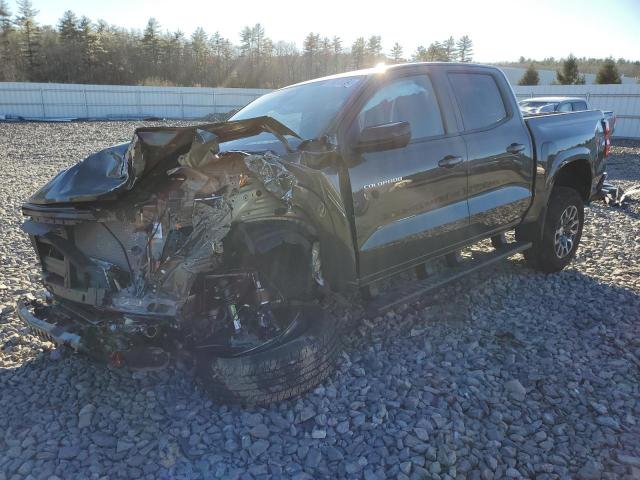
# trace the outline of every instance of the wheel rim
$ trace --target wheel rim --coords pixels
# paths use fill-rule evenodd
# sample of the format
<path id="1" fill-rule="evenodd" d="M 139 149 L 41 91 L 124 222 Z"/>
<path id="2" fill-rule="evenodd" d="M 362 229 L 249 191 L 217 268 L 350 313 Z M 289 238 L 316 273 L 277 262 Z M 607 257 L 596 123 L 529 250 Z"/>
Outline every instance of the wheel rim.
<path id="1" fill-rule="evenodd" d="M 576 238 L 579 231 L 580 222 L 577 207 L 574 205 L 569 205 L 563 212 L 560 218 L 558 227 L 555 233 L 554 244 L 556 256 L 561 259 L 567 257 L 572 251 L 575 245 Z"/>

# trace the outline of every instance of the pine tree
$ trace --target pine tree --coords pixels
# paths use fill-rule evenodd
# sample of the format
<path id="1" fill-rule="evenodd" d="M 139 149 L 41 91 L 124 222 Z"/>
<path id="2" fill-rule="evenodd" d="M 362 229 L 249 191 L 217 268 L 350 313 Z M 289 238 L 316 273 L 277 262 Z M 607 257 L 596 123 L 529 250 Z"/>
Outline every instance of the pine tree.
<path id="1" fill-rule="evenodd" d="M 428 56 L 427 49 L 423 46 L 421 45 L 417 47 L 416 51 L 413 56 L 413 60 L 416 61 L 428 61 Z"/>
<path id="2" fill-rule="evenodd" d="M 7 3 L 6 0 L 0 0 L 0 58 L 2 58 L 2 65 L 0 69 L 0 81 L 10 81 L 15 80 L 16 70 L 16 57 L 10 37 L 13 31 L 13 26 L 11 20 L 11 12 Z"/>
<path id="3" fill-rule="evenodd" d="M 340 64 L 343 51 L 342 41 L 340 37 L 334 36 L 332 39 L 333 64 L 333 72 L 336 73 L 340 70 Z"/>
<path id="4" fill-rule="evenodd" d="M 519 81 L 517 85 L 539 85 L 539 75 L 532 62 Z"/>
<path id="5" fill-rule="evenodd" d="M 451 36 L 443 43 L 443 46 L 446 58 L 446 61 L 452 62 L 457 60 L 458 53 L 456 49 L 455 39 Z"/>
<path id="6" fill-rule="evenodd" d="M 438 41 L 437 41 L 430 44 L 426 52 L 427 61 L 435 61 L 444 62 L 448 61 L 448 57 L 446 51 L 446 49 L 444 45 Z"/>
<path id="7" fill-rule="evenodd" d="M 88 17 L 83 16 L 78 23 L 79 39 L 82 48 L 83 56 L 83 61 L 85 69 L 84 76 L 91 75 L 91 70 L 96 66 L 98 57 L 103 53 L 104 53 L 100 38 L 95 31 L 91 21 Z"/>
<path id="8" fill-rule="evenodd" d="M 0 0 L 0 34 L 4 35 L 8 33 L 13 30 L 11 19 L 11 13 L 10 9 L 6 0 Z"/>
<path id="9" fill-rule="evenodd" d="M 193 66 L 193 72 L 191 76 L 191 84 L 203 86 L 206 84 L 206 65 L 209 52 L 207 42 L 207 33 L 199 26 L 192 34 L 190 43 Z M 253 81 L 252 77 L 249 77 L 245 80 L 249 83 Z M 250 74 L 254 74 L 252 70 Z"/>
<path id="10" fill-rule="evenodd" d="M 600 68 L 596 76 L 596 84 L 621 84 L 621 78 L 616 64 L 612 58 L 607 58 L 603 64 Z"/>
<path id="11" fill-rule="evenodd" d="M 334 36 L 332 40 L 332 47 L 334 55 L 339 55 L 343 52 L 342 42 L 341 38 L 337 36 Z"/>
<path id="12" fill-rule="evenodd" d="M 303 44 L 303 54 L 305 58 L 305 63 L 306 67 L 305 74 L 305 78 L 308 79 L 314 78 L 317 74 L 318 66 L 317 57 L 319 53 L 320 45 L 320 35 L 312 32 L 305 37 Z"/>
<path id="13" fill-rule="evenodd" d="M 584 76 L 580 75 L 578 69 L 577 58 L 571 53 L 568 58 L 563 62 L 562 72 L 558 70 L 556 74 L 557 80 L 559 84 L 565 85 L 584 84 L 585 82 Z"/>
<path id="14" fill-rule="evenodd" d="M 152 17 L 148 21 L 143 34 L 142 40 L 143 62 L 146 67 L 144 74 L 148 77 L 155 77 L 158 73 L 158 69 L 161 59 L 161 49 L 160 26 L 156 19 Z"/>
<path id="15" fill-rule="evenodd" d="M 391 59 L 394 64 L 402 63 L 403 59 L 402 57 L 403 53 L 403 49 L 401 45 L 397 42 L 393 45 L 390 55 Z"/>
<path id="16" fill-rule="evenodd" d="M 58 26 L 58 30 L 60 38 L 64 41 L 73 41 L 78 39 L 79 35 L 79 22 L 77 17 L 73 11 L 68 10 L 64 12 L 63 16 L 60 20 Z"/>
<path id="17" fill-rule="evenodd" d="M 464 35 L 464 36 L 460 38 L 456 44 L 457 49 L 458 53 L 458 60 L 461 62 L 473 62 L 473 45 L 472 41 L 468 35 Z"/>
<path id="18" fill-rule="evenodd" d="M 320 43 L 320 52 L 321 64 L 320 75 L 323 76 L 328 74 L 330 69 L 331 59 L 333 55 L 331 40 L 327 37 L 324 37 Z"/>
<path id="19" fill-rule="evenodd" d="M 35 19 L 36 16 L 39 12 L 33 6 L 30 0 L 18 0 L 18 15 L 16 18 L 16 24 L 18 25 L 21 36 L 22 58 L 25 64 L 28 80 L 34 80 L 36 76 L 36 69 L 39 64 L 40 44 L 40 29 Z"/>
<path id="20" fill-rule="evenodd" d="M 352 68 L 357 69 L 363 68 L 365 59 L 366 47 L 366 43 L 363 37 L 358 37 L 354 42 L 351 48 L 351 52 Z"/>
<path id="21" fill-rule="evenodd" d="M 378 63 L 383 58 L 382 53 L 382 49 L 381 36 L 374 36 L 369 37 L 366 43 L 365 51 L 366 59 L 368 66 L 372 66 Z"/>

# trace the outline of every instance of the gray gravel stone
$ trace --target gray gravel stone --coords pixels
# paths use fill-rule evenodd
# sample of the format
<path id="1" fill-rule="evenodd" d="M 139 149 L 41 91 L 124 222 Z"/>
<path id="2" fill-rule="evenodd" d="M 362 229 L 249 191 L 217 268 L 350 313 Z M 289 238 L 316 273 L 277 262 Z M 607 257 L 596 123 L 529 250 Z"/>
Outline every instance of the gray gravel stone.
<path id="1" fill-rule="evenodd" d="M 618 461 L 624 464 L 629 465 L 640 468 L 640 456 L 635 456 L 618 453 L 617 457 Z"/>
<path id="2" fill-rule="evenodd" d="M 65 460 L 73 459 L 73 458 L 77 457 L 80 452 L 81 451 L 79 446 L 65 446 L 61 448 L 60 449 L 58 453 L 58 458 Z"/>
<path id="3" fill-rule="evenodd" d="M 262 424 L 257 424 L 251 428 L 250 433 L 254 438 L 267 439 L 269 438 L 270 433 L 269 429 L 266 425 Z"/>
<path id="4" fill-rule="evenodd" d="M 526 395 L 526 389 L 522 385 L 516 378 L 505 383 L 505 388 L 508 393 L 514 398 L 520 401 L 523 401 Z"/>
<path id="5" fill-rule="evenodd" d="M 253 442 L 249 448 L 251 455 L 255 458 L 256 458 L 266 451 L 269 447 L 270 443 L 268 441 L 264 440 L 255 440 L 257 441 Z"/>
<path id="6" fill-rule="evenodd" d="M 181 478 L 392 478 L 488 479 L 499 478 L 640 478 L 640 341 L 640 197 L 636 195 L 622 207 L 607 207 L 596 201 L 587 208 L 582 243 L 574 262 L 563 272 L 546 276 L 525 268 L 521 256 L 456 282 L 443 290 L 379 316 L 368 316 L 352 298 L 329 296 L 325 301 L 328 311 L 343 318 L 345 350 L 336 372 L 307 396 L 265 408 L 244 408 L 216 405 L 203 395 L 187 370 L 175 364 L 163 372 L 135 373 L 109 369 L 28 334 L 17 318 L 13 303 L 20 295 L 43 299 L 38 262 L 26 236 L 21 231 L 20 203 L 61 169 L 102 147 L 129 140 L 137 122 L 69 123 L 0 123 L 0 343 L 0 478 Z M 616 143 L 607 168 L 612 181 L 625 187 L 640 183 L 640 143 Z M 407 273 L 389 283 L 411 285 L 415 278 Z M 486 241 L 478 249 L 491 248 Z"/>

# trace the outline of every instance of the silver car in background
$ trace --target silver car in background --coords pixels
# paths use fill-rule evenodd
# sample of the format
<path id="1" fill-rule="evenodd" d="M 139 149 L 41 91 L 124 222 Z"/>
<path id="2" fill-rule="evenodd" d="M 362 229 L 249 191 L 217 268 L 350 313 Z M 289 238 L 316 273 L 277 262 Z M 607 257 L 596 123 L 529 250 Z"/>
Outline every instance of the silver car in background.
<path id="1" fill-rule="evenodd" d="M 533 97 L 521 100 L 518 103 L 523 115 L 533 115 L 549 113 L 591 110 L 592 108 L 584 98 L 578 97 Z M 614 130 L 616 121 L 616 117 L 614 111 L 602 111 L 608 123 L 612 134 Z"/>

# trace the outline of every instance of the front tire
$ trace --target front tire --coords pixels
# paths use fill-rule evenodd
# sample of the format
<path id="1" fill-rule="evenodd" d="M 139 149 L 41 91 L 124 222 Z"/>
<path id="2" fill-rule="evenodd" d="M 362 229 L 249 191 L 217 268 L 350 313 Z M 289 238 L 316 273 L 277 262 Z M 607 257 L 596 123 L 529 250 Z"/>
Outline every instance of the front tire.
<path id="1" fill-rule="evenodd" d="M 235 258 L 236 268 L 255 270 L 273 299 L 278 299 L 271 311 L 281 328 L 281 335 L 255 348 L 235 355 L 219 356 L 203 351 L 196 356 L 197 372 L 204 388 L 214 400 L 224 404 L 263 405 L 293 398 L 315 387 L 333 372 L 337 357 L 341 350 L 341 326 L 336 317 L 311 302 L 316 295 L 317 287 L 312 276 L 311 252 L 299 245 L 282 244 L 263 254 L 249 255 L 243 251 Z"/>
<path id="2" fill-rule="evenodd" d="M 541 238 L 534 239 L 532 248 L 524 252 L 525 259 L 530 267 L 546 273 L 552 273 L 560 271 L 566 267 L 575 255 L 581 238 L 584 221 L 584 203 L 579 193 L 574 189 L 567 187 L 556 187 L 553 191 L 548 205 L 546 217 Z"/>
<path id="3" fill-rule="evenodd" d="M 216 402 L 225 404 L 264 405 L 297 397 L 321 383 L 334 371 L 336 359 L 340 351 L 340 327 L 335 316 L 326 314 L 320 307 L 308 304 L 287 307 L 287 314 L 300 316 L 298 325 L 287 340 L 268 349 L 235 357 L 218 357 L 202 354 L 197 360 L 197 371 L 204 388 Z"/>

